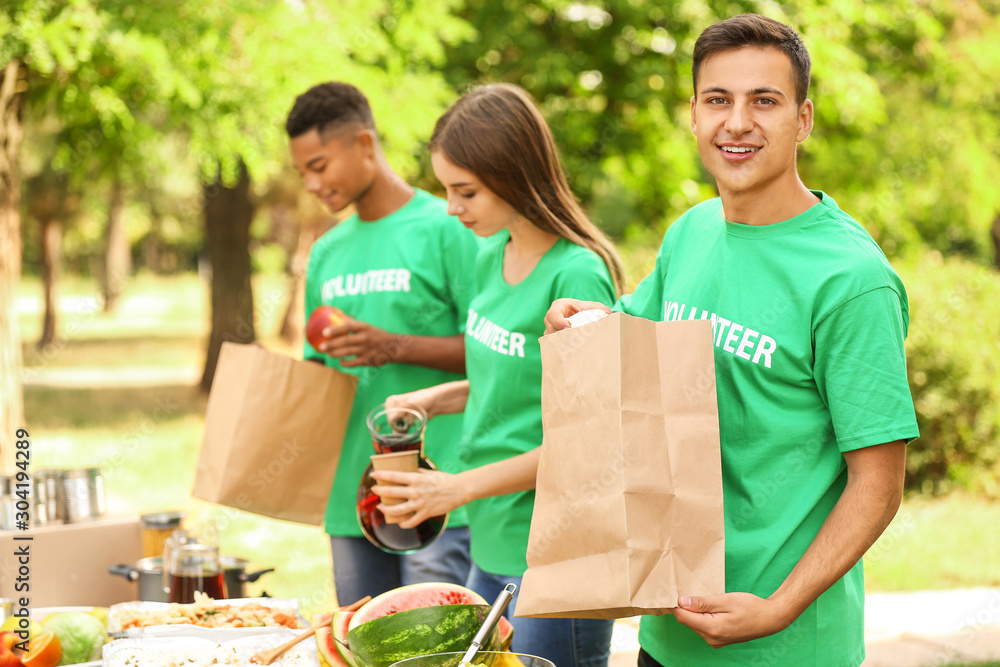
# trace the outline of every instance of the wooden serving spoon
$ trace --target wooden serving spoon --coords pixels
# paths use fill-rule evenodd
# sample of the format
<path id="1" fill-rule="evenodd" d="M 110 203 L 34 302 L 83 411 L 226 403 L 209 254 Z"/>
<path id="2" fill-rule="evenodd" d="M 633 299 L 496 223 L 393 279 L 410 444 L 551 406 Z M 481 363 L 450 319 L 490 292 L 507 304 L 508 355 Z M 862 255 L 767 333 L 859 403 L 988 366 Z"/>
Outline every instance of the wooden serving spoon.
<path id="1" fill-rule="evenodd" d="M 261 651 L 251 656 L 250 662 L 262 665 L 269 665 L 288 650 L 292 647 L 305 639 L 314 635 L 316 631 L 331 624 L 333 617 L 332 613 L 330 617 L 315 623 L 307 630 L 287 642 L 272 649 Z M 354 603 L 340 608 L 339 611 L 355 611 L 366 603 L 371 600 L 371 596 L 367 596 Z"/>

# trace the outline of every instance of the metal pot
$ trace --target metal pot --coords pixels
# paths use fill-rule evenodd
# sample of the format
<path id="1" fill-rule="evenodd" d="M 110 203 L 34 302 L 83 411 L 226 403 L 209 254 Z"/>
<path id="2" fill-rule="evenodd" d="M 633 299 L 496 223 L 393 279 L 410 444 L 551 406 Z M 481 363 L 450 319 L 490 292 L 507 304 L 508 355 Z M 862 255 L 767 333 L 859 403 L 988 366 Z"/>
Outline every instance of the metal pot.
<path id="1" fill-rule="evenodd" d="M 167 595 L 163 587 L 162 556 L 153 556 L 140 559 L 135 565 L 122 564 L 112 565 L 108 573 L 121 576 L 131 581 L 138 581 L 139 587 L 138 599 L 144 601 L 167 602 Z M 248 561 L 244 559 L 230 556 L 220 556 L 228 598 L 244 598 L 244 583 L 254 582 L 263 574 L 274 571 L 273 567 L 250 573 L 245 572 Z"/>

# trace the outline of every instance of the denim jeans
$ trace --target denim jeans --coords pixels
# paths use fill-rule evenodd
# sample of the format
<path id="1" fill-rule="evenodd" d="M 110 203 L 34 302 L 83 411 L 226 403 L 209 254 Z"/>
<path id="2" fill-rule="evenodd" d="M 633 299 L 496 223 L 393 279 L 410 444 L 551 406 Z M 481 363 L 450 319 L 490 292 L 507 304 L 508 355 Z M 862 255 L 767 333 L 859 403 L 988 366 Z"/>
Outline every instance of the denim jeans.
<path id="1" fill-rule="evenodd" d="M 471 562 L 469 555 L 469 531 L 467 527 L 447 528 L 433 543 L 419 551 L 403 556 L 386 553 L 374 546 L 365 537 L 330 537 L 336 594 L 339 605 L 349 605 L 367 595 L 375 596 L 402 585 L 429 582 L 448 582 L 462 585 L 466 583 Z"/>
<path id="2" fill-rule="evenodd" d="M 600 619 L 539 618 L 513 617 L 522 578 L 518 576 L 495 575 L 485 572 L 473 564 L 467 586 L 492 604 L 507 583 L 514 583 L 519 587 L 505 613 L 515 626 L 511 651 L 535 655 L 550 660 L 558 667 L 606 667 L 609 661 L 613 621 Z"/>

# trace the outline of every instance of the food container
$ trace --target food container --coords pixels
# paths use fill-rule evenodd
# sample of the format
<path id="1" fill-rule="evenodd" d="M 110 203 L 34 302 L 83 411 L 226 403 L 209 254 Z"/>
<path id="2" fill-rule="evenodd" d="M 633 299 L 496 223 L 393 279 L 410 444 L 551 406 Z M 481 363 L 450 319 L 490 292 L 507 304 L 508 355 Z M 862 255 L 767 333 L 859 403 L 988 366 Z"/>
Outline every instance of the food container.
<path id="1" fill-rule="evenodd" d="M 119 564 L 111 566 L 108 572 L 139 583 L 138 600 L 162 603 L 167 602 L 167 594 L 163 588 L 162 555 L 142 558 L 135 565 Z M 263 574 L 274 571 L 274 568 L 268 568 L 250 573 L 246 573 L 247 560 L 240 558 L 224 555 L 220 557 L 228 598 L 243 598 L 245 594 L 244 583 L 254 583 Z"/>
<path id="2" fill-rule="evenodd" d="M 14 600 L 9 598 L 0 598 L 0 623 L 2 623 L 13 616 L 13 610 Z"/>
<path id="3" fill-rule="evenodd" d="M 0 530 L 13 530 L 46 525 L 44 513 L 39 517 L 39 510 L 36 506 L 37 495 L 30 480 L 26 482 L 17 483 L 16 476 L 0 475 Z M 27 517 L 27 526 L 18 526 L 18 513 L 22 522 Z M 20 473 L 22 477 L 24 480 L 24 473 Z"/>
<path id="4" fill-rule="evenodd" d="M 223 635 L 200 635 L 170 638 L 158 637 L 129 638 L 112 641 L 103 647 L 103 667 L 131 667 L 138 664 L 150 666 L 159 665 L 184 665 L 188 667 L 253 667 L 249 660 L 251 656 L 259 651 L 277 647 L 295 637 L 298 632 L 284 628 L 272 629 L 269 633 L 235 638 L 217 638 Z M 302 641 L 291 648 L 271 665 L 277 667 L 320 667 L 315 641 Z M 260 628 L 244 628 L 240 630 L 260 630 Z"/>
<path id="5" fill-rule="evenodd" d="M 95 467 L 67 470 L 63 479 L 63 485 L 66 507 L 66 521 L 71 523 L 90 520 L 102 516 L 106 510 L 106 503 L 103 479 L 100 469 Z"/>
<path id="6" fill-rule="evenodd" d="M 375 546 L 387 553 L 401 555 L 413 553 L 428 546 L 441 535 L 447 526 L 448 514 L 429 517 L 413 528 L 402 529 L 397 520 L 389 520 L 377 507 L 383 500 L 371 491 L 376 482 L 371 476 L 376 460 L 373 456 L 372 461 L 363 472 L 356 492 L 356 515 L 364 536 Z M 376 456 L 413 451 L 418 452 L 417 464 L 419 468 L 436 470 L 434 464 L 422 454 L 427 418 L 426 413 L 419 409 L 399 408 L 391 410 L 381 403 L 371 410 L 366 419 Z"/>
<path id="7" fill-rule="evenodd" d="M 552 661 L 538 656 L 518 653 L 489 651 L 479 651 L 472 659 L 472 665 L 485 665 L 489 667 L 556 667 Z M 409 658 L 392 663 L 389 667 L 457 667 L 466 653 L 463 651 L 431 654 Z"/>
<path id="8" fill-rule="evenodd" d="M 150 513 L 141 515 L 142 529 L 143 557 L 161 556 L 164 552 L 165 543 L 175 530 L 181 529 L 185 513 L 178 511 Z"/>
<path id="9" fill-rule="evenodd" d="M 169 611 L 173 607 L 178 606 L 157 602 L 128 602 L 111 605 L 108 614 L 108 632 L 123 632 L 127 638 L 201 637 L 219 642 L 240 638 L 290 632 L 297 633 L 309 627 L 309 623 L 300 615 L 298 600 L 289 598 L 246 598 L 218 601 L 217 606 L 237 607 L 253 604 L 277 610 L 290 610 L 295 616 L 301 629 L 295 630 L 279 625 L 240 627 L 207 627 L 186 623 L 176 623 L 129 628 L 122 631 L 123 619 L 133 616 L 135 612 L 146 612 L 152 615 Z"/>
<path id="10" fill-rule="evenodd" d="M 66 521 L 66 511 L 64 481 L 67 471 L 59 469 L 44 469 L 35 471 L 32 477 L 35 497 L 35 515 L 36 525 L 48 525 L 61 524 Z"/>
<path id="11" fill-rule="evenodd" d="M 15 503 L 15 499 L 12 494 L 11 482 L 11 478 L 5 475 L 0 475 L 0 530 L 12 530 L 15 525 L 15 514 L 16 510 Z"/>

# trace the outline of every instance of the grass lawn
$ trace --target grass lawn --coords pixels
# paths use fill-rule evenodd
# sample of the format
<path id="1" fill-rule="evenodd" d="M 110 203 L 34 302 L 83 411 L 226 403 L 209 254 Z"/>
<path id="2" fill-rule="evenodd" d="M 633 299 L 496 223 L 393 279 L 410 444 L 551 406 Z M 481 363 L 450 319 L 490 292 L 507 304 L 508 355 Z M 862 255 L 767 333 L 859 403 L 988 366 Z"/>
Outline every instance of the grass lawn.
<path id="1" fill-rule="evenodd" d="M 1000 503 L 958 494 L 946 498 L 930 499 L 916 497 L 906 499 L 894 520 L 865 557 L 866 588 L 871 591 L 883 592 L 1000 586 L 1000 570 L 995 555 L 1000 552 Z"/>
<path id="2" fill-rule="evenodd" d="M 213 520 L 220 526 L 223 553 L 249 559 L 250 569 L 277 568 L 247 588 L 249 593 L 298 598 L 307 612 L 329 608 L 334 602 L 328 543 L 320 528 L 279 522 L 193 500 L 189 496 L 202 435 L 206 399 L 194 387 L 181 383 L 125 388 L 116 381 L 116 373 L 137 369 L 201 372 L 208 329 L 208 287 L 194 275 L 173 278 L 137 277 L 129 286 L 118 313 L 105 316 L 97 306 L 95 286 L 81 279 L 67 279 L 62 290 L 58 341 L 48 351 L 36 352 L 33 345 L 41 328 L 41 285 L 32 279 L 22 282 L 18 304 L 28 382 L 25 388 L 26 419 L 34 444 L 33 456 L 36 467 L 102 466 L 111 510 L 122 514 L 183 508 L 191 524 Z M 993 556 L 1000 551 L 1000 503 L 970 497 L 954 496 L 942 499 L 907 498 L 894 522 L 865 558 L 868 590 L 880 592 L 991 586 L 1000 586 L 1000 571 Z M 298 346 L 279 343 L 273 334 L 284 309 L 282 278 L 264 278 L 255 283 L 257 329 L 265 346 L 297 355 Z M 45 374 L 66 371 L 88 371 L 99 380 L 70 387 L 44 385 Z"/>

